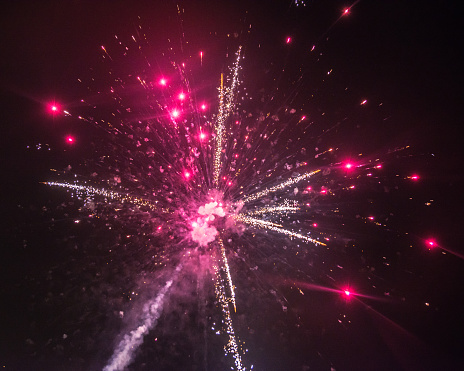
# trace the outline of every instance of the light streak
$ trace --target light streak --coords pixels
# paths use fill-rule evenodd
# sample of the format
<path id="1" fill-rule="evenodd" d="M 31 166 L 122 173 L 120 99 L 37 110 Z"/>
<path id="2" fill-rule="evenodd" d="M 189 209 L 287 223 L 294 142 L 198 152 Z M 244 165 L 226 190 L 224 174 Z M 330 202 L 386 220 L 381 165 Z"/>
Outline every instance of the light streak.
<path id="1" fill-rule="evenodd" d="M 234 307 L 234 311 L 236 312 L 236 307 L 235 294 L 234 285 L 233 285 L 227 258 L 225 252 L 225 248 L 223 242 L 221 238 L 219 238 L 218 241 L 221 248 L 221 254 L 223 262 L 223 266 L 226 273 L 229 289 L 231 293 L 230 297 L 230 301 L 231 301 Z"/>
<path id="2" fill-rule="evenodd" d="M 267 214 L 278 215 L 299 211 L 300 209 L 297 202 L 290 202 L 292 201 L 285 199 L 282 205 L 272 206 L 265 206 L 259 209 L 246 212 L 246 216 L 251 216 Z"/>
<path id="3" fill-rule="evenodd" d="M 77 184 L 54 182 L 45 182 L 42 184 L 46 184 L 50 186 L 54 186 L 71 189 L 84 194 L 89 195 L 97 195 L 109 198 L 112 200 L 117 200 L 123 203 L 129 203 L 138 206 L 143 207 L 147 207 L 153 210 L 157 210 L 163 212 L 168 212 L 164 209 L 159 209 L 153 202 L 137 197 L 126 194 L 119 193 L 114 191 L 103 188 L 98 188 L 91 186 L 86 186 Z"/>
<path id="4" fill-rule="evenodd" d="M 298 238 L 306 242 L 312 243 L 318 245 L 326 246 L 326 244 L 317 240 L 301 234 L 286 229 L 281 225 L 274 223 L 254 218 L 248 217 L 249 216 L 238 215 L 235 219 L 253 227 L 259 227 L 268 229 L 288 236 L 292 238 Z"/>
<path id="5" fill-rule="evenodd" d="M 234 106 L 234 100 L 238 83 L 238 73 L 240 68 L 241 52 L 241 45 L 236 54 L 236 60 L 231 70 L 232 74 L 230 85 L 228 88 L 224 88 L 223 74 L 221 74 L 221 85 L 219 91 L 219 104 L 218 113 L 215 126 L 216 142 L 213 157 L 213 183 L 217 188 L 221 169 L 221 161 L 225 131 L 225 123 Z"/>
<path id="6" fill-rule="evenodd" d="M 241 357 L 238 343 L 236 338 L 230 311 L 229 306 L 230 298 L 226 294 L 225 288 L 224 281 L 220 273 L 220 269 L 216 264 L 213 267 L 215 274 L 216 279 L 215 286 L 215 292 L 221 307 L 224 319 L 226 333 L 227 333 L 229 338 L 225 349 L 227 353 L 232 354 L 236 370 L 241 371 L 246 369 L 243 365 Z"/>
<path id="7" fill-rule="evenodd" d="M 241 200 L 245 203 L 252 201 L 256 201 L 262 197 L 274 192 L 281 190 L 287 187 L 297 183 L 303 180 L 311 177 L 321 171 L 320 169 L 314 171 L 306 173 L 294 178 L 291 178 L 281 183 L 270 188 L 267 188 L 255 194 L 245 197 Z"/>

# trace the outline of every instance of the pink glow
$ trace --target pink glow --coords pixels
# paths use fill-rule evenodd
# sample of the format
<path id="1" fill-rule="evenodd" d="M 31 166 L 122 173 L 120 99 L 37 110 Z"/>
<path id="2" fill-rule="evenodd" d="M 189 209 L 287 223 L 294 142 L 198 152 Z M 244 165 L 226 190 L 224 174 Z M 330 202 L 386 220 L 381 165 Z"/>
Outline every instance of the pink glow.
<path id="1" fill-rule="evenodd" d="M 287 44 L 291 43 L 292 40 L 291 37 L 287 37 L 286 42 Z"/>
<path id="2" fill-rule="evenodd" d="M 189 171 L 185 171 L 184 173 L 184 177 L 188 180 L 191 176 L 191 173 Z"/>
<path id="3" fill-rule="evenodd" d="M 161 78 L 159 81 L 159 84 L 162 86 L 166 86 L 167 84 L 167 80 L 165 78 Z"/>
<path id="4" fill-rule="evenodd" d="M 349 14 L 350 9 L 349 8 L 346 8 L 345 10 L 344 8 L 343 15 L 345 15 Z"/>
<path id="5" fill-rule="evenodd" d="M 321 189 L 320 193 L 323 194 L 327 194 L 327 190 L 325 189 Z"/>
<path id="6" fill-rule="evenodd" d="M 74 143 L 75 139 L 73 138 L 75 137 L 69 136 L 66 137 L 66 141 L 69 145 L 70 144 Z"/>
<path id="7" fill-rule="evenodd" d="M 346 169 L 348 170 L 352 169 L 354 165 L 351 163 L 346 163 L 345 166 Z"/>
<path id="8" fill-rule="evenodd" d="M 185 93 L 181 92 L 178 96 L 179 100 L 184 100 L 186 97 Z"/>
<path id="9" fill-rule="evenodd" d="M 53 113 L 58 113 L 59 109 L 59 106 L 55 103 L 53 103 L 49 105 L 49 110 Z"/>
<path id="10" fill-rule="evenodd" d="M 178 118 L 180 116 L 180 112 L 176 109 L 175 108 L 172 112 L 171 110 L 171 116 L 174 118 Z"/>
<path id="11" fill-rule="evenodd" d="M 207 108 L 206 104 L 202 104 L 201 106 L 201 110 L 205 111 Z"/>
<path id="12" fill-rule="evenodd" d="M 419 180 L 419 176 L 415 174 L 409 177 L 411 180 Z"/>
<path id="13" fill-rule="evenodd" d="M 199 136 L 201 141 L 205 140 L 207 137 L 207 135 L 203 132 L 201 132 Z"/>

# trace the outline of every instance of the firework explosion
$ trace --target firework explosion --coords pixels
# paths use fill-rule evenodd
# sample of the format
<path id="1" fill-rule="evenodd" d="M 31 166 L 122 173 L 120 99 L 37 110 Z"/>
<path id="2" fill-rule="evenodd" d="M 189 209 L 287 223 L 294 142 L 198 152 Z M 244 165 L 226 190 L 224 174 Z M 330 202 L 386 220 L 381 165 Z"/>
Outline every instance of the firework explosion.
<path id="1" fill-rule="evenodd" d="M 316 222 L 303 227 L 318 214 L 310 204 L 317 203 L 318 197 L 328 196 L 342 190 L 342 186 L 334 184 L 332 173 L 341 181 L 352 178 L 345 174 L 355 166 L 350 163 L 329 163 L 322 169 L 315 169 L 310 161 L 299 160 L 297 154 L 306 153 L 301 148 L 295 153 L 292 139 L 285 136 L 285 131 L 293 130 L 291 124 L 305 125 L 304 134 L 310 125 L 305 123 L 306 117 L 298 115 L 297 110 L 281 105 L 276 112 L 252 114 L 238 104 L 242 50 L 240 45 L 228 74 L 221 74 L 216 114 L 208 115 L 204 113 L 204 105 L 196 101 L 194 90 L 190 85 L 184 65 L 171 63 L 180 78 L 177 86 L 162 76 L 159 81 L 148 81 L 155 74 L 149 69 L 144 71 L 145 75 L 132 76 L 133 83 L 141 93 L 132 91 L 130 95 L 147 94 L 146 118 L 126 116 L 124 112 L 132 113 L 134 108 L 125 106 L 121 91 L 127 88 L 127 83 L 117 78 L 118 85 L 109 87 L 110 96 L 120 106 L 114 114 L 118 123 L 81 115 L 63 110 L 64 115 L 92 124 L 104 130 L 118 146 L 111 153 L 114 165 L 104 163 L 109 189 L 88 184 L 102 183 L 101 173 L 92 173 L 93 181 L 47 182 L 50 186 L 66 188 L 84 202 L 84 209 L 96 216 L 102 214 L 125 219 L 124 223 L 133 224 L 133 218 L 138 217 L 137 233 L 151 236 L 157 233 L 164 242 L 169 234 L 172 241 L 162 243 L 163 258 L 157 264 L 166 267 L 168 261 L 176 266 L 167 283 L 157 293 L 155 298 L 145 303 L 137 326 L 122 337 L 104 370 L 122 370 L 129 366 L 145 336 L 154 329 L 173 281 L 178 280 L 186 261 L 199 261 L 205 254 L 210 262 L 195 274 L 213 273 L 217 303 L 222 312 L 220 331 L 226 335 L 225 353 L 233 357 L 233 367 L 238 370 L 247 369 L 242 359 L 244 351 L 235 331 L 233 321 L 237 308 L 235 289 L 228 258 L 235 255 L 250 264 L 256 264 L 246 251 L 241 257 L 238 247 L 242 236 L 247 239 L 257 234 L 268 236 L 270 231 L 283 242 L 300 241 L 306 244 L 295 244 L 296 254 L 306 255 L 314 248 L 310 246 L 326 247 L 330 240 L 337 237 L 330 233 L 316 229 Z M 357 163 L 358 175 L 360 171 L 369 172 L 381 168 L 377 160 Z M 109 47 L 102 46 L 103 56 L 113 64 L 117 57 L 109 55 Z M 333 148 L 326 148 L 316 153 L 315 158 L 334 153 Z M 265 251 L 265 241 L 247 247 Z M 285 311 L 285 299 L 274 293 Z M 58 108 L 54 106 L 50 109 L 56 114 Z M 125 170 L 121 164 L 124 160 L 126 164 Z"/>
<path id="2" fill-rule="evenodd" d="M 396 159 L 410 156 L 410 147 L 399 145 L 372 156 L 344 149 L 349 125 L 340 120 L 329 123 L 324 107 L 318 108 L 318 89 L 311 90 L 311 103 L 300 101 L 306 71 L 300 72 L 283 93 L 267 82 L 261 90 L 249 87 L 248 78 L 256 74 L 248 43 L 236 35 L 231 37 L 229 50 L 221 59 L 224 67 L 206 71 L 209 55 L 202 51 L 186 60 L 170 52 L 154 50 L 140 25 L 134 35 L 114 35 L 114 39 L 100 46 L 100 62 L 91 75 L 77 79 L 82 92 L 78 104 L 50 104 L 49 109 L 54 118 L 75 123 L 75 131 L 64 138 L 68 147 L 83 145 L 86 152 L 81 161 L 65 168 L 56 165 L 48 182 L 56 195 L 63 190 L 69 193 L 68 203 L 61 206 L 66 221 L 72 215 L 73 233 L 66 241 L 79 241 L 86 256 L 84 274 L 81 297 L 87 308 L 80 320 L 88 327 L 100 320 L 100 326 L 91 333 L 100 349 L 93 367 L 107 371 L 156 367 L 163 369 L 335 369 L 345 357 L 324 342 L 326 330 L 339 342 L 347 342 L 352 323 L 369 326 L 365 313 L 385 331 L 398 325 L 374 309 L 374 302 L 405 302 L 406 292 L 396 289 L 387 270 L 399 257 L 383 246 L 375 253 L 365 248 L 384 238 L 389 243 L 408 234 L 390 222 L 384 206 L 397 186 L 421 181 L 416 173 L 393 174 L 385 171 Z M 406 336 L 394 334 L 388 343 L 402 367 L 408 358 L 396 355 Z M 364 97 L 357 97 L 353 106 L 359 118 L 372 103 Z M 317 39 L 319 43 L 352 8 L 345 9 Z M 322 57 L 316 42 L 306 52 L 316 65 Z M 378 338 L 370 335 L 356 344 L 361 347 Z M 289 35 L 282 40 L 283 47 L 292 47 L 293 39 Z M 380 350 L 375 356 L 388 361 L 389 352 Z M 267 71 L 264 79 L 280 80 L 285 75 L 273 76 Z M 334 70 L 324 67 L 323 78 L 330 77 Z M 93 139 L 83 144 L 80 130 Z M 304 1 L 295 1 L 295 7 L 307 7 Z M 437 242 L 429 239 L 428 247 L 435 247 Z M 79 330 L 74 328 L 73 338 L 79 338 Z M 420 343 L 416 354 L 424 354 Z"/>

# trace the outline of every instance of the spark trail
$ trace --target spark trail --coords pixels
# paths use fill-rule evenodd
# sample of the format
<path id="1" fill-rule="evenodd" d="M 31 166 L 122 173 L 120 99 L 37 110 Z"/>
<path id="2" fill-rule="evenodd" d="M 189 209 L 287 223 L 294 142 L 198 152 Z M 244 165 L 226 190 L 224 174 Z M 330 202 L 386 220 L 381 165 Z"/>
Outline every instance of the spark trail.
<path id="1" fill-rule="evenodd" d="M 291 178 L 279 184 L 256 193 L 245 197 L 241 200 L 245 203 L 258 200 L 263 197 L 271 193 L 284 189 L 289 186 L 293 185 L 305 179 L 307 179 L 320 172 L 321 170 L 319 169 L 314 171 L 303 174 L 294 178 Z"/>
<path id="2" fill-rule="evenodd" d="M 246 216 L 239 215 L 236 219 L 250 226 L 255 227 L 259 227 L 274 231 L 288 236 L 292 238 L 297 238 L 302 240 L 306 242 L 312 243 L 318 245 L 326 246 L 326 244 L 317 240 L 301 234 L 286 229 L 281 225 L 266 221 Z"/>
<path id="3" fill-rule="evenodd" d="M 234 107 L 234 101 L 237 87 L 239 83 L 238 78 L 238 73 L 240 68 L 241 52 L 241 45 L 236 54 L 236 59 L 231 71 L 232 73 L 230 86 L 225 88 L 224 87 L 223 74 L 221 74 L 221 84 L 220 88 L 218 113 L 215 126 L 216 141 L 213 158 L 213 184 L 218 187 L 219 178 L 222 165 L 221 156 L 222 158 L 223 145 L 226 127 L 226 121 Z"/>
<path id="4" fill-rule="evenodd" d="M 59 182 L 43 182 L 47 185 L 71 189 L 84 194 L 89 195 L 97 195 L 101 196 L 106 197 L 111 200 L 116 200 L 122 203 L 127 203 L 143 207 L 147 207 L 154 211 L 154 210 L 165 212 L 156 206 L 153 202 L 137 197 L 128 194 L 124 194 L 103 188 L 99 188 L 92 186 Z"/>

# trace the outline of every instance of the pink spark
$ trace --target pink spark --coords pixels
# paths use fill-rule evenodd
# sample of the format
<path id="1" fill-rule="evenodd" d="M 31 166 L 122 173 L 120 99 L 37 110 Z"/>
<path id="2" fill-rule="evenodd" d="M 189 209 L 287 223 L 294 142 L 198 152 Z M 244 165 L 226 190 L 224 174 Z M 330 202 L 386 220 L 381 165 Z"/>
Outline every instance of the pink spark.
<path id="1" fill-rule="evenodd" d="M 309 185 L 306 189 L 309 191 L 313 190 L 312 189 L 311 185 L 310 187 Z"/>
<path id="2" fill-rule="evenodd" d="M 352 165 L 354 164 L 349 163 L 345 164 L 345 168 L 349 170 L 350 169 L 354 166 Z"/>
<path id="3" fill-rule="evenodd" d="M 365 105 L 367 102 L 366 98 L 365 100 L 364 100 L 359 104 L 361 105 Z"/>
<path id="4" fill-rule="evenodd" d="M 49 105 L 49 110 L 53 113 L 57 113 L 59 110 L 59 106 L 55 103 L 53 103 Z"/>
<path id="5" fill-rule="evenodd" d="M 204 141 L 202 140 L 206 139 L 207 136 L 206 135 L 204 132 L 201 132 L 199 136 L 201 141 Z"/>
<path id="6" fill-rule="evenodd" d="M 175 108 L 172 112 L 171 110 L 171 116 L 174 118 L 178 118 L 180 116 L 180 112 L 176 109 Z"/>
<path id="7" fill-rule="evenodd" d="M 67 136 L 66 138 L 66 142 L 70 144 L 74 143 L 75 139 L 74 141 L 74 137 L 70 136 Z"/>
<path id="8" fill-rule="evenodd" d="M 202 104 L 201 106 L 201 110 L 205 111 L 207 107 L 206 104 Z"/>
<path id="9" fill-rule="evenodd" d="M 368 219 L 370 220 L 374 220 L 374 217 L 373 216 L 369 216 Z"/>
<path id="10" fill-rule="evenodd" d="M 347 15 L 349 13 L 350 9 L 351 8 L 345 8 L 343 12 L 343 15 Z"/>
<path id="11" fill-rule="evenodd" d="M 415 180 L 419 180 L 419 176 L 415 174 L 415 175 L 410 176 L 410 179 Z"/>
<path id="12" fill-rule="evenodd" d="M 436 246 L 436 242 L 433 240 L 427 240 L 426 242 L 429 247 L 431 248 Z"/>
<path id="13" fill-rule="evenodd" d="M 321 189 L 320 193 L 323 194 L 327 194 L 327 190 L 325 189 Z"/>
<path id="14" fill-rule="evenodd" d="M 343 291 L 344 293 L 347 297 L 351 295 L 351 292 L 349 290 L 345 290 Z"/>
<path id="15" fill-rule="evenodd" d="M 229 181 L 228 184 L 228 186 L 231 186 L 232 185 L 232 181 Z"/>
<path id="16" fill-rule="evenodd" d="M 291 43 L 292 40 L 291 37 L 287 37 L 286 42 L 287 44 Z"/>
<path id="17" fill-rule="evenodd" d="M 191 176 L 190 172 L 186 171 L 184 173 L 184 177 L 188 180 Z"/>
<path id="18" fill-rule="evenodd" d="M 167 84 L 167 80 L 165 78 L 161 78 L 159 81 L 159 84 L 162 86 L 166 86 Z"/>
<path id="19" fill-rule="evenodd" d="M 313 223 L 313 227 L 317 227 L 319 225 L 317 223 Z"/>
<path id="20" fill-rule="evenodd" d="M 186 96 L 185 93 L 181 92 L 178 96 L 179 100 L 184 100 Z"/>

